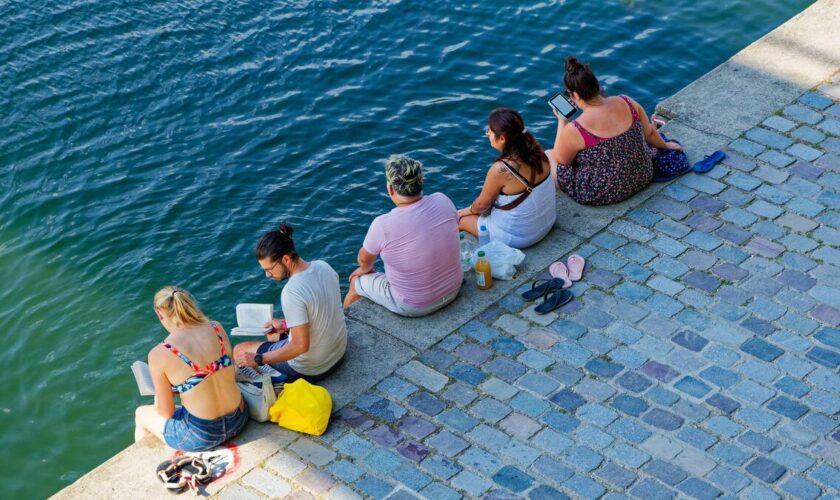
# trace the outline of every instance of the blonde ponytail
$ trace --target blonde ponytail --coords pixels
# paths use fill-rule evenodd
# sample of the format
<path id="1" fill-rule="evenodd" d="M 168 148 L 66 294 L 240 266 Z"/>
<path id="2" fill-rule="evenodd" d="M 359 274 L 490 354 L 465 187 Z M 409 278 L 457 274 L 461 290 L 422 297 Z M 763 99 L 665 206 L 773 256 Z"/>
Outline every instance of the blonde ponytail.
<path id="1" fill-rule="evenodd" d="M 172 286 L 165 286 L 156 292 L 153 303 L 155 307 L 164 313 L 172 322 L 176 327 L 193 326 L 208 323 L 209 321 L 202 311 L 198 308 L 193 297 L 185 290 L 181 288 Z"/>

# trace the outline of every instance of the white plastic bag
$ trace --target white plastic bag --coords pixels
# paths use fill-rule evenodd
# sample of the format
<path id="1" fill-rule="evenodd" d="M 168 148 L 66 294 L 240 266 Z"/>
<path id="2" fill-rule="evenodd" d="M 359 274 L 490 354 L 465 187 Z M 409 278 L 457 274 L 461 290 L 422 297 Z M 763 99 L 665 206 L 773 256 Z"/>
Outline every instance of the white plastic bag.
<path id="1" fill-rule="evenodd" d="M 269 418 L 269 410 L 276 400 L 276 395 L 272 382 L 271 375 L 252 368 L 237 368 L 237 384 L 243 397 L 246 401 L 248 405 L 250 419 L 260 422 L 266 422 Z M 255 382 L 260 384 L 258 387 Z"/>
<path id="2" fill-rule="evenodd" d="M 498 241 L 490 241 L 492 242 L 478 248 L 473 252 L 472 261 L 474 267 L 478 257 L 477 255 L 478 251 L 484 251 L 486 259 L 490 262 L 491 268 L 491 274 L 494 279 L 507 280 L 512 279 L 516 272 L 516 266 L 522 263 L 526 255 L 521 250 L 510 247 Z"/>

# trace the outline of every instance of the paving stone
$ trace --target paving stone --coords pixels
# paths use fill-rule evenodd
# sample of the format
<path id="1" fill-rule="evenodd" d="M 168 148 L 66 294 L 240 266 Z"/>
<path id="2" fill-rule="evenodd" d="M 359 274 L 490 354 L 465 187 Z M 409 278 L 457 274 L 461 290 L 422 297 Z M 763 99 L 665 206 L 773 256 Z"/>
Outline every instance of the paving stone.
<path id="1" fill-rule="evenodd" d="M 425 498 L 432 498 L 444 500 L 458 500 L 462 496 L 450 488 L 442 484 L 433 482 L 428 485 L 419 492 Z"/>
<path id="2" fill-rule="evenodd" d="M 306 438 L 302 438 L 287 447 L 302 458 L 316 465 L 321 466 L 325 465 L 331 461 L 336 457 L 336 453 L 329 449 Z"/>
<path id="3" fill-rule="evenodd" d="M 668 383 L 680 374 L 670 366 L 654 361 L 650 361 L 642 367 L 641 371 L 649 376 L 667 384 Z"/>
<path id="4" fill-rule="evenodd" d="M 634 473 L 627 470 L 609 461 L 596 471 L 595 475 L 604 481 L 620 489 L 624 489 L 634 482 L 638 476 Z"/>
<path id="5" fill-rule="evenodd" d="M 536 471 L 551 479 L 558 484 L 573 476 L 574 471 L 551 457 L 543 455 L 532 464 L 532 468 Z"/>
<path id="6" fill-rule="evenodd" d="M 630 492 L 634 497 L 648 500 L 660 500 L 671 499 L 675 496 L 674 492 L 652 479 L 647 478 L 641 481 L 634 486 L 630 491 Z"/>
<path id="7" fill-rule="evenodd" d="M 739 138 L 729 144 L 729 148 L 747 155 L 755 157 L 756 156 L 766 149 L 763 145 L 757 143 L 746 139 Z"/>
<path id="8" fill-rule="evenodd" d="M 784 108 L 783 113 L 786 116 L 796 121 L 809 124 L 815 124 L 822 120 L 822 114 L 808 107 L 796 104 L 792 104 Z"/>
<path id="9" fill-rule="evenodd" d="M 818 158 L 823 155 L 823 152 L 814 148 L 800 143 L 796 143 L 786 150 L 786 152 L 794 156 L 802 159 L 808 161 L 812 161 Z"/>
<path id="10" fill-rule="evenodd" d="M 564 486 L 579 495 L 585 498 L 597 498 L 604 494 L 606 490 L 602 485 L 583 475 L 576 474 L 565 482 Z"/>
<path id="11" fill-rule="evenodd" d="M 642 418 L 645 422 L 653 426 L 666 430 L 676 430 L 683 424 L 684 420 L 683 418 L 670 412 L 656 408 L 654 408 L 644 415 Z"/>
<path id="12" fill-rule="evenodd" d="M 700 477 L 704 476 L 716 466 L 716 464 L 709 454 L 692 448 L 685 448 L 673 459 L 673 463 L 683 469 L 691 475 Z"/>
<path id="13" fill-rule="evenodd" d="M 473 446 L 464 452 L 458 459 L 459 463 L 473 468 L 487 475 L 491 475 L 497 471 L 502 465 L 502 460 L 498 457 L 478 447 Z"/>
<path id="14" fill-rule="evenodd" d="M 484 365 L 487 370 L 501 379 L 510 382 L 515 380 L 524 374 L 528 370 L 525 366 L 519 363 L 503 357 L 498 357 Z"/>
<path id="15" fill-rule="evenodd" d="M 270 497 L 284 497 L 291 492 L 291 485 L 284 480 L 272 474 L 261 467 L 256 467 L 242 477 L 242 483 L 259 491 L 263 494 Z"/>
<path id="16" fill-rule="evenodd" d="M 478 320 L 472 320 L 461 327 L 460 331 L 467 336 L 476 340 L 482 343 L 486 343 L 499 335 L 499 331 L 486 325 Z"/>
<path id="17" fill-rule="evenodd" d="M 464 343 L 455 350 L 455 353 L 466 360 L 479 365 L 483 363 L 492 356 L 492 351 L 473 343 Z"/>
<path id="18" fill-rule="evenodd" d="M 493 323 L 493 326 L 515 336 L 523 334 L 529 329 L 528 322 L 516 317 L 512 315 L 507 314 L 502 316 Z"/>
<path id="19" fill-rule="evenodd" d="M 388 377 L 377 385 L 377 389 L 397 399 L 404 399 L 417 391 L 417 387 L 401 379 L 394 377 Z"/>
<path id="20" fill-rule="evenodd" d="M 455 403 L 460 406 L 465 406 L 469 404 L 478 397 L 478 393 L 471 389 L 467 386 L 459 382 L 457 382 L 447 387 L 442 396 L 446 399 Z"/>
<path id="21" fill-rule="evenodd" d="M 752 482 L 749 478 L 738 472 L 728 467 L 720 466 L 715 468 L 707 477 L 711 482 L 719 486 L 724 491 L 731 493 L 737 493 L 747 487 Z"/>
<path id="22" fill-rule="evenodd" d="M 747 139 L 766 146 L 779 149 L 785 149 L 793 142 L 786 137 L 776 132 L 761 128 L 754 128 L 747 131 L 745 135 Z"/>
<path id="23" fill-rule="evenodd" d="M 528 498 L 531 500 L 566 500 L 570 498 L 568 496 L 546 485 L 539 485 L 530 491 Z"/>
<path id="24" fill-rule="evenodd" d="M 402 457 L 396 453 L 385 448 L 376 448 L 365 458 L 365 462 L 375 470 L 380 471 L 385 474 L 389 474 L 405 463 Z"/>
<path id="25" fill-rule="evenodd" d="M 834 136 L 840 136 L 840 120 L 830 119 L 826 119 L 817 125 L 820 130 Z"/>
<path id="26" fill-rule="evenodd" d="M 507 465 L 503 467 L 493 475 L 492 479 L 498 484 L 514 492 L 521 492 L 528 488 L 533 482 L 535 478 L 515 467 Z"/>
<path id="27" fill-rule="evenodd" d="M 746 466 L 746 471 L 764 482 L 772 484 L 780 478 L 786 471 L 785 467 L 771 460 L 761 457 L 757 457 Z"/>
<path id="28" fill-rule="evenodd" d="M 488 490 L 492 487 L 492 483 L 480 476 L 469 471 L 462 471 L 451 480 L 451 484 L 457 488 L 464 491 L 472 496 L 479 496 Z"/>
<path id="29" fill-rule="evenodd" d="M 792 476 L 783 483 L 780 488 L 786 492 L 799 499 L 808 500 L 817 498 L 821 494 L 821 489 L 811 482 L 801 477 L 796 476 Z"/>
<path id="30" fill-rule="evenodd" d="M 462 363 L 457 363 L 448 370 L 448 374 L 458 380 L 470 385 L 478 385 L 487 378 L 487 375 L 476 367 Z"/>
<path id="31" fill-rule="evenodd" d="M 705 273 L 695 271 L 688 274 L 683 278 L 684 282 L 692 286 L 710 293 L 716 290 L 720 285 L 720 281 L 717 279 Z"/>

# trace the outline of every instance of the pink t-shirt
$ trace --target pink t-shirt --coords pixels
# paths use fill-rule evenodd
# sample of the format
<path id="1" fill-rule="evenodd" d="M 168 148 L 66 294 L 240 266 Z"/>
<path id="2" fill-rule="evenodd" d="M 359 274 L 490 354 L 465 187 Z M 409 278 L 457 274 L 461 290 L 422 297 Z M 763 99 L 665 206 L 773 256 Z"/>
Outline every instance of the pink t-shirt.
<path id="1" fill-rule="evenodd" d="M 405 305 L 417 308 L 427 307 L 460 287 L 463 280 L 463 273 L 460 266 L 460 250 L 456 208 L 450 199 L 442 193 L 433 193 L 412 204 L 394 208 L 388 213 L 376 217 L 370 227 L 363 244 L 365 250 L 374 255 L 380 255 L 384 263 L 385 273 L 395 298 Z"/>

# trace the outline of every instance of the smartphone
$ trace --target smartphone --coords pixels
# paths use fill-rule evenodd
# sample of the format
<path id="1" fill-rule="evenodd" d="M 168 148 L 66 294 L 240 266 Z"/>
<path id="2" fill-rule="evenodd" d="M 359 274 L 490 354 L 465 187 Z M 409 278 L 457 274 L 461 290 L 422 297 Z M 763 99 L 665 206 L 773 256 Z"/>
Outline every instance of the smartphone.
<path id="1" fill-rule="evenodd" d="M 568 120 L 577 113 L 578 109 L 572 101 L 562 91 L 557 93 L 549 99 L 548 103 L 559 112 L 562 116 Z"/>

